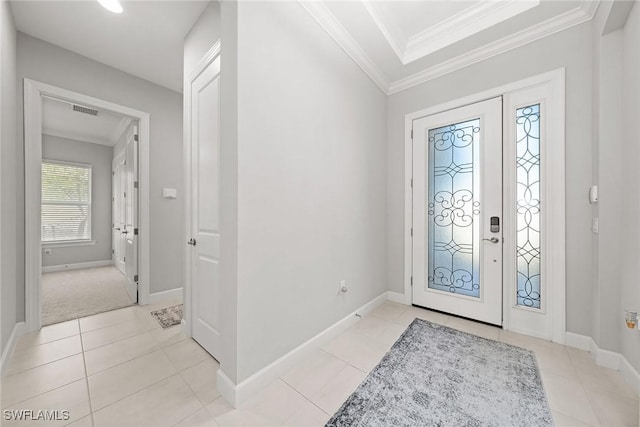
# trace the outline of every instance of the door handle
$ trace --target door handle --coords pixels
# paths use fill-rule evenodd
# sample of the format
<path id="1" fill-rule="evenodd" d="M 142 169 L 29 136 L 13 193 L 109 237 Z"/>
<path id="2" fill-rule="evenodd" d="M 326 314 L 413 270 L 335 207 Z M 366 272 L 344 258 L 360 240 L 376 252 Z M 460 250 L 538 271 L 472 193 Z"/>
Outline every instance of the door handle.
<path id="1" fill-rule="evenodd" d="M 128 231 L 126 230 L 122 231 L 121 233 L 126 235 L 127 233 L 128 235 Z"/>
<path id="2" fill-rule="evenodd" d="M 115 230 L 120 231 L 121 231 L 121 228 L 120 227 L 116 227 Z"/>
<path id="3" fill-rule="evenodd" d="M 491 237 L 493 238 L 484 238 L 483 241 L 488 241 L 492 243 L 496 244 L 500 242 L 500 239 L 496 237 Z"/>
<path id="4" fill-rule="evenodd" d="M 187 243 L 187 244 L 195 247 L 196 245 L 196 240 L 193 238 L 191 238 Z"/>

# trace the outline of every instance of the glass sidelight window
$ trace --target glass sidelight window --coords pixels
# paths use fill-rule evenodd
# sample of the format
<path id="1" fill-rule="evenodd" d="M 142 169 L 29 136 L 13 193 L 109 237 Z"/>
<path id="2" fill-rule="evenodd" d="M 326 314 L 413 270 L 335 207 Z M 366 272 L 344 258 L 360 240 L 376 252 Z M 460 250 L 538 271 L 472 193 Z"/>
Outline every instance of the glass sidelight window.
<path id="1" fill-rule="evenodd" d="M 540 135 L 540 103 L 519 108 L 516 111 L 516 220 L 517 305 L 538 309 L 541 309 L 541 214 L 541 204 Z"/>

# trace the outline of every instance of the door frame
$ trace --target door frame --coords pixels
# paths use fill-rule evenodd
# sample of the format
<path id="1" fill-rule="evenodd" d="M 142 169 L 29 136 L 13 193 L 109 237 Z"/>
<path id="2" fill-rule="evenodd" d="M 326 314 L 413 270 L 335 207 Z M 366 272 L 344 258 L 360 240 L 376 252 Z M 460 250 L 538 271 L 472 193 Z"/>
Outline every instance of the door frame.
<path id="1" fill-rule="evenodd" d="M 190 72 L 188 76 L 185 78 L 183 96 L 184 115 L 183 118 L 184 123 L 183 130 L 183 160 L 185 191 L 185 225 L 183 239 L 185 244 L 183 252 L 185 259 L 183 294 L 183 307 L 184 309 L 183 318 L 181 322 L 183 331 L 186 336 L 192 337 L 192 292 L 191 285 L 192 273 L 191 269 L 192 265 L 192 253 L 191 248 L 186 243 L 192 236 L 191 222 L 192 216 L 192 193 L 191 176 L 192 172 L 191 163 L 191 119 L 192 115 L 191 106 L 191 91 L 193 83 L 205 70 L 210 64 L 214 62 L 221 52 L 221 42 L 219 39 L 203 56 Z"/>
<path id="2" fill-rule="evenodd" d="M 42 151 L 42 98 L 46 96 L 94 107 L 129 117 L 139 122 L 139 240 L 138 272 L 140 277 L 139 284 L 139 305 L 149 304 L 150 282 L 149 243 L 150 239 L 149 198 L 149 155 L 150 133 L 150 114 L 145 112 L 37 81 L 24 78 L 24 132 L 25 202 L 25 318 L 27 332 L 41 329 L 41 269 L 42 261 L 41 238 L 41 173 Z"/>
<path id="3" fill-rule="evenodd" d="M 547 145 L 546 172 L 546 180 L 554 184 L 548 186 L 546 190 L 547 209 L 545 225 L 549 231 L 543 249 L 547 255 L 547 263 L 542 269 L 547 281 L 555 283 L 549 294 L 554 303 L 550 313 L 552 321 L 552 341 L 564 345 L 566 333 L 566 292 L 565 259 L 566 255 L 565 236 L 566 223 L 565 210 L 565 68 L 561 68 L 487 90 L 414 112 L 405 115 L 404 202 L 404 303 L 412 306 L 412 253 L 413 249 L 412 228 L 413 196 L 412 182 L 413 172 L 412 167 L 413 149 L 412 129 L 414 120 L 517 91 L 543 85 L 550 85 L 551 95 L 548 104 L 554 113 L 554 120 L 549 120 L 547 131 L 548 139 L 554 139 L 554 144 Z M 503 286 L 503 329 L 510 330 L 508 314 L 511 307 L 512 298 L 508 286 Z"/>
<path id="4" fill-rule="evenodd" d="M 116 242 L 114 230 L 115 223 L 113 222 L 114 218 L 114 214 L 116 211 L 115 207 L 117 198 L 114 195 L 115 183 L 117 179 L 115 174 L 116 166 L 125 156 L 125 149 L 121 149 L 118 153 L 114 153 L 112 161 L 112 251 L 112 260 L 117 269 L 117 265 L 115 251 Z M 121 273 L 125 274 L 122 270 L 118 269 Z"/>

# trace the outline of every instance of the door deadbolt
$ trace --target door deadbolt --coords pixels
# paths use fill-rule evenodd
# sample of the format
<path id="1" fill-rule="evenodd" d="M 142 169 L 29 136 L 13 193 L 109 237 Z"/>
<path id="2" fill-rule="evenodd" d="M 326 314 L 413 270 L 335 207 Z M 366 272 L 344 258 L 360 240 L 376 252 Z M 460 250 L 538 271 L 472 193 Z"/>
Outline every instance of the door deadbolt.
<path id="1" fill-rule="evenodd" d="M 187 243 L 187 244 L 195 247 L 196 245 L 196 240 L 193 238 L 191 238 Z"/>
<path id="2" fill-rule="evenodd" d="M 490 217 L 490 230 L 492 233 L 496 233 L 500 232 L 500 218 L 497 216 L 494 216 Z"/>

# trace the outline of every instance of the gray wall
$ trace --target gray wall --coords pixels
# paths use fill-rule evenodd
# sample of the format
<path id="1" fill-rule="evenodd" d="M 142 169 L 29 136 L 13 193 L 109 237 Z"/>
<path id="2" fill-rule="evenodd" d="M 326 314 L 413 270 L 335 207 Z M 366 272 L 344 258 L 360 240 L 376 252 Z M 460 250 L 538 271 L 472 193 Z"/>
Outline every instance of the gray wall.
<path id="1" fill-rule="evenodd" d="M 220 252 L 221 265 L 220 270 L 220 299 L 225 302 L 221 306 L 222 351 L 220 365 L 223 372 L 234 382 L 238 383 L 238 362 L 237 358 L 238 336 L 238 172 L 238 8 L 237 2 L 222 2 L 220 23 L 221 43 L 220 132 L 220 229 L 221 233 Z"/>
<path id="2" fill-rule="evenodd" d="M 150 260 L 151 268 L 150 287 L 152 293 L 182 287 L 183 255 L 182 227 L 183 221 L 182 205 L 183 179 L 182 152 L 182 95 L 175 92 L 22 33 L 18 33 L 18 89 L 22 94 L 23 78 L 29 78 L 147 112 L 151 114 L 150 131 Z M 24 319 L 24 245 L 21 239 L 15 249 L 18 254 L 18 318 Z M 24 182 L 23 140 L 21 136 L 17 145 L 18 156 L 17 163 L 17 187 L 22 189 Z M 24 232 L 24 199 L 21 193 L 18 200 L 18 225 L 17 232 L 21 237 Z M 162 199 L 162 187 L 178 188 L 178 198 L 174 200 Z M 18 97 L 17 107 L 18 116 L 18 127 L 22 129 L 22 97 Z"/>
<path id="3" fill-rule="evenodd" d="M 385 270 L 385 140 L 386 97 L 352 60 L 298 3 L 276 2 L 239 2 L 238 7 L 238 205 L 238 380 L 242 381 L 364 304 L 386 291 Z M 339 281 L 345 279 L 350 290 L 342 296 L 339 292 Z"/>
<path id="4" fill-rule="evenodd" d="M 19 202 L 18 193 L 17 164 L 19 160 L 16 139 L 16 90 L 15 86 L 16 78 L 16 33 L 10 8 L 8 1 L 2 0 L 0 4 L 0 57 L 1 61 L 0 76 L 0 135 L 1 139 L 0 143 L 0 182 L 2 199 L 0 217 L 0 253 L 1 257 L 0 278 L 1 329 L 0 346 L 0 353 L 5 350 L 5 345 L 17 321 L 24 315 L 16 314 L 18 256 L 16 248 L 23 235 L 17 231 L 17 217 L 15 205 Z"/>
<path id="5" fill-rule="evenodd" d="M 594 184 L 598 183 L 600 200 L 594 208 L 594 217 L 599 218 L 599 234 L 592 236 L 594 248 L 597 248 L 593 264 L 596 270 L 594 276 L 594 298 L 593 337 L 600 347 L 615 351 L 620 351 L 620 333 L 621 319 L 619 310 L 620 298 L 620 285 L 622 278 L 621 259 L 623 255 L 623 226 L 621 206 L 624 202 L 624 187 L 622 183 L 623 169 L 619 166 L 628 152 L 624 147 L 621 118 L 622 110 L 622 31 L 619 30 L 600 37 L 597 32 L 595 50 L 598 56 L 597 66 L 597 89 L 598 104 L 594 119 L 598 124 L 598 130 L 594 134 L 594 144 L 596 148 L 596 161 L 598 174 L 594 176 Z"/>
<path id="6" fill-rule="evenodd" d="M 112 238 L 111 231 L 112 205 L 111 201 L 112 197 L 112 169 L 113 147 L 95 144 L 47 135 L 43 135 L 42 146 L 43 159 L 65 161 L 92 165 L 92 216 L 91 220 L 92 238 L 97 244 L 86 246 L 56 247 L 51 248 L 51 255 L 42 255 L 42 266 L 52 266 L 86 262 L 112 260 Z"/>
<path id="7" fill-rule="evenodd" d="M 221 25 L 220 21 L 221 7 L 217 1 L 213 1 L 207 7 L 189 32 L 185 37 L 184 46 L 184 77 L 188 78 L 191 72 L 206 52 L 214 45 L 221 35 Z"/>
<path id="8" fill-rule="evenodd" d="M 640 157 L 640 12 L 640 5 L 636 2 L 627 20 L 624 28 L 622 44 L 622 141 L 624 141 L 624 153 L 622 157 L 623 173 L 620 188 L 626 191 L 623 198 L 624 228 L 626 238 L 622 239 L 624 251 L 621 261 L 622 276 L 620 294 L 620 307 L 616 317 L 618 327 L 621 331 L 621 352 L 630 363 L 640 372 L 640 332 L 625 328 L 620 318 L 623 309 L 634 309 L 640 312 L 640 261 L 640 222 L 640 196 L 637 190 L 640 183 L 640 169 L 637 164 Z"/>
<path id="9" fill-rule="evenodd" d="M 566 196 L 567 234 L 566 239 L 567 327 L 570 332 L 591 335 L 591 321 L 589 309 L 592 303 L 591 238 L 590 232 L 591 212 L 586 193 L 592 179 L 591 127 L 592 103 L 592 43 L 590 23 L 586 23 L 502 54 L 389 97 L 388 102 L 387 195 L 387 281 L 390 291 L 404 293 L 404 118 L 405 114 L 436 105 L 531 76 L 562 67 L 566 67 Z"/>

